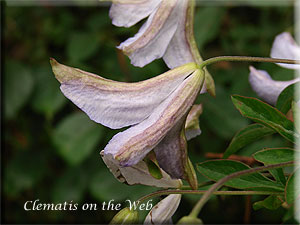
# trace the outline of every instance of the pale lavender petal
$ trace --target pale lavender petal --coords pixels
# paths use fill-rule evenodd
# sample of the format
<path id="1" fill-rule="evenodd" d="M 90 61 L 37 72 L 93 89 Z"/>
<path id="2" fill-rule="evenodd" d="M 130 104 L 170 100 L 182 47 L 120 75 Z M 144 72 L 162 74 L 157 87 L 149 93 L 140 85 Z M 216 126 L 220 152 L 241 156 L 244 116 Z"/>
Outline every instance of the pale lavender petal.
<path id="1" fill-rule="evenodd" d="M 199 64 L 203 61 L 197 47 L 194 35 L 194 16 L 195 2 L 191 0 L 182 0 L 182 3 L 180 13 L 178 17 L 179 22 L 175 33 L 169 44 L 167 49 L 163 57 L 165 62 L 169 68 L 174 68 L 189 62 L 195 62 Z M 205 84 L 201 90 L 201 94 L 206 93 L 208 88 L 208 92 L 213 96 L 215 96 L 215 91 L 214 82 L 209 72 L 205 69 L 205 76 L 206 74 Z"/>
<path id="2" fill-rule="evenodd" d="M 183 2 L 181 9 L 179 13 L 178 18 L 179 21 L 177 29 L 163 57 L 163 58 L 165 62 L 169 68 L 174 68 L 189 62 L 194 62 L 195 60 L 193 57 L 187 37 L 186 28 L 186 16 L 188 4 L 189 0 L 182 0 Z"/>
<path id="3" fill-rule="evenodd" d="M 104 149 L 104 153 L 113 155 L 113 157 L 119 161 L 122 166 L 130 166 L 136 164 L 148 154 L 166 135 L 173 127 L 187 112 L 193 103 L 202 85 L 203 79 L 202 71 L 196 70 L 192 75 L 185 79 L 179 87 L 163 102 L 156 108 L 154 109 L 152 114 L 146 119 L 140 123 L 126 130 L 115 135 Z"/>
<path id="4" fill-rule="evenodd" d="M 178 22 L 178 17 L 181 13 L 180 9 L 182 2 L 178 0 L 174 1 L 163 1 L 156 11 L 152 13 L 144 25 L 140 29 L 139 31 L 134 37 L 130 38 L 117 47 L 125 52 L 124 53 L 128 55 L 131 60 L 131 63 L 136 66 L 142 67 L 156 59 L 161 58 L 164 54 L 170 41 L 172 38 L 177 28 Z"/>
<path id="5" fill-rule="evenodd" d="M 296 60 L 300 60 L 300 47 L 295 41 L 289 32 L 285 32 L 276 36 L 275 41 L 274 39 L 273 45 L 271 51 L 271 56 L 272 58 L 289 59 Z M 286 64 L 278 63 L 280 66 L 291 69 L 300 69 L 300 65 Z"/>
<path id="6" fill-rule="evenodd" d="M 110 156 L 112 155 L 104 155 L 104 151 L 101 151 L 101 156 L 103 160 L 112 173 L 115 177 L 117 179 L 121 182 L 125 182 L 129 185 L 132 185 L 139 184 L 158 187 L 165 188 L 180 188 L 182 184 L 181 180 L 176 179 L 172 179 L 165 171 L 161 170 L 162 175 L 162 179 L 157 179 L 152 176 L 151 175 L 145 162 L 141 161 L 135 165 L 131 167 L 121 167 L 119 166 L 117 161 Z"/>
<path id="7" fill-rule="evenodd" d="M 64 94 L 69 99 L 80 108 L 94 121 L 114 129 L 120 128 L 138 123 L 144 120 L 152 113 L 153 109 L 166 99 L 180 84 L 183 80 L 195 70 L 196 66 L 192 64 L 171 70 L 165 73 L 145 81 L 134 83 L 125 83 L 109 80 L 87 72 L 60 64 L 53 60 L 51 62 L 54 73 L 56 77 L 61 83 L 61 90 Z"/>
<path id="8" fill-rule="evenodd" d="M 150 15 L 158 6 L 161 2 L 161 0 L 141 0 L 139 1 L 126 3 L 126 1 L 113 3 L 110 9 L 109 14 L 109 15 L 112 20 L 113 25 L 121 27 L 129 27 L 133 25 Z"/>
<path id="9" fill-rule="evenodd" d="M 170 195 L 169 195 L 158 203 L 152 209 L 148 214 L 145 219 L 144 224 L 164 224 L 168 223 L 168 225 L 172 216 L 173 216 L 177 209 L 181 200 L 181 194 L 172 194 Z"/>
<path id="10" fill-rule="evenodd" d="M 249 81 L 250 83 L 252 88 L 260 98 L 261 98 L 268 103 L 274 105 L 276 104 L 278 97 L 283 90 L 288 86 L 299 81 L 300 81 L 300 78 L 296 78 L 292 80 L 288 81 L 277 81 L 273 80 L 267 72 L 262 70 L 258 70 L 251 66 L 250 67 Z"/>

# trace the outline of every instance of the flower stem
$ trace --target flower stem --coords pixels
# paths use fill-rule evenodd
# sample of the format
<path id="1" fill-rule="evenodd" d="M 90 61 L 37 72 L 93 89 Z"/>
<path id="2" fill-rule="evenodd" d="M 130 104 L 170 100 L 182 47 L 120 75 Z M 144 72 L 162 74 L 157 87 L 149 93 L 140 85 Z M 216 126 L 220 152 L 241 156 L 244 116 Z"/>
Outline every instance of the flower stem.
<path id="1" fill-rule="evenodd" d="M 300 60 L 279 59 L 262 57 L 257 57 L 239 56 L 217 56 L 219 57 L 214 57 L 206 60 L 199 64 L 199 68 L 202 69 L 206 66 L 211 64 L 214 63 L 224 61 L 229 61 L 248 62 L 266 62 L 277 63 L 296 64 L 300 64 Z"/>
<path id="2" fill-rule="evenodd" d="M 241 176 L 264 171 L 272 169 L 286 167 L 294 165 L 294 161 L 290 161 L 292 162 L 278 163 L 280 164 L 274 164 L 266 166 L 258 167 L 246 170 L 236 172 L 229 175 L 221 179 L 208 189 L 202 197 L 197 203 L 194 207 L 189 216 L 193 217 L 197 217 L 201 210 L 204 205 L 215 192 L 224 184 L 230 180 Z"/>
<path id="3" fill-rule="evenodd" d="M 198 188 L 203 187 L 214 184 L 214 182 L 212 181 L 208 181 L 198 184 Z M 180 190 L 189 190 L 192 188 L 188 185 L 182 185 L 180 188 Z"/>
<path id="4" fill-rule="evenodd" d="M 137 199 L 138 205 L 139 204 L 151 198 L 163 195 L 176 194 L 195 194 L 202 195 L 206 193 L 208 191 L 206 190 L 177 190 L 170 189 L 166 190 L 160 190 L 149 194 L 145 196 L 144 196 L 138 200 Z M 284 192 L 262 191 L 216 191 L 211 194 L 216 195 L 282 195 L 283 193 Z"/>

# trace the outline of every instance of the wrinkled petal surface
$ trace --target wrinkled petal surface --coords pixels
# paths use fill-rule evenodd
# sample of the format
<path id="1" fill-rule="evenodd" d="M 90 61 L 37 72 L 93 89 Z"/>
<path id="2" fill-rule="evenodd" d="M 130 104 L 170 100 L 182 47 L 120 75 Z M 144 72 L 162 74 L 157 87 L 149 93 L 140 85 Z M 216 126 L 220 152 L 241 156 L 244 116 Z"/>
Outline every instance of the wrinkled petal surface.
<path id="1" fill-rule="evenodd" d="M 60 64 L 52 59 L 51 62 L 54 74 L 61 84 L 61 92 L 88 115 L 91 119 L 108 127 L 115 129 L 135 124 L 140 122 L 147 118 L 157 106 L 163 102 L 184 80 L 189 75 L 196 69 L 196 65 L 192 64 L 174 69 L 155 77 L 141 82 L 129 83 L 118 82 L 102 78 L 102 77 Z"/>
<path id="2" fill-rule="evenodd" d="M 296 60 L 300 60 L 300 47 L 295 41 L 289 32 L 285 32 L 276 36 L 275 41 L 274 39 L 273 45 L 271 51 L 271 57 L 274 58 L 289 59 Z M 286 68 L 295 69 L 300 69 L 300 65 L 285 64 L 279 63 L 277 64 L 279 65 Z"/>
<path id="3" fill-rule="evenodd" d="M 112 20 L 113 25 L 121 27 L 129 27 L 133 25 L 150 15 L 157 7 L 161 2 L 161 0 L 140 0 L 138 1 L 113 1 L 113 3 L 110 9 L 109 14 L 109 15 Z"/>
<path id="4" fill-rule="evenodd" d="M 182 118 L 189 110 L 198 94 L 203 82 L 203 72 L 197 69 L 194 73 L 184 80 L 180 86 L 163 102 L 159 105 L 147 119 L 136 125 L 126 130 L 115 135 L 104 149 L 104 153 L 113 155 L 113 158 L 117 159 L 122 166 L 130 166 L 135 164 L 144 158 L 146 154 L 151 151 Z"/>
<path id="5" fill-rule="evenodd" d="M 182 184 L 181 180 L 176 179 L 172 179 L 167 173 L 162 170 L 161 169 L 162 174 L 162 178 L 160 179 L 156 179 L 152 177 L 148 170 L 148 168 L 145 162 L 141 161 L 135 165 L 131 167 L 122 167 L 118 166 L 118 162 L 115 160 L 110 156 L 104 155 L 104 151 L 101 151 L 101 156 L 103 160 L 112 173 L 115 177 L 117 179 L 121 182 L 125 182 L 130 185 L 139 184 L 158 187 L 165 188 L 180 188 Z"/>
<path id="6" fill-rule="evenodd" d="M 172 216 L 173 216 L 177 209 L 179 205 L 181 199 L 181 195 L 179 194 L 173 194 L 169 195 L 154 206 L 145 219 L 144 224 L 162 224 L 169 223 Z"/>
<path id="7" fill-rule="evenodd" d="M 273 80 L 267 72 L 262 70 L 258 70 L 251 66 L 250 67 L 249 81 L 253 90 L 255 91 L 257 95 L 268 103 L 274 105 L 276 104 L 278 97 L 283 90 L 288 86 L 299 81 L 300 81 L 300 78 L 296 78 L 292 80 L 288 81 L 277 81 Z"/>
<path id="8" fill-rule="evenodd" d="M 180 8 L 183 1 L 175 0 L 170 1 L 163 1 L 156 10 L 151 14 L 147 20 L 140 29 L 138 33 L 133 37 L 128 39 L 119 46 L 117 47 L 122 50 L 123 50 L 126 55 L 128 55 L 131 60 L 131 63 L 136 66 L 142 67 L 147 64 L 158 58 L 161 58 L 164 54 L 168 45 L 174 34 L 177 28 L 178 23 L 178 19 L 177 19 L 180 14 Z"/>

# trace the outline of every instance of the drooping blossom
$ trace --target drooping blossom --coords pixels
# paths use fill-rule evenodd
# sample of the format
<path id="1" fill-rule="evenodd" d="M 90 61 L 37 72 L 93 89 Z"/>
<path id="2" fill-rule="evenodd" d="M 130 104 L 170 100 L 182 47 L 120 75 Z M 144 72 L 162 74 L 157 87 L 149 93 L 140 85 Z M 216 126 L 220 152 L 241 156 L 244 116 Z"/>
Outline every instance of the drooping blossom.
<path id="1" fill-rule="evenodd" d="M 190 63 L 174 69 L 160 75 L 144 81 L 133 83 L 126 83 L 109 80 L 87 72 L 60 64 L 52 58 L 51 63 L 53 71 L 57 79 L 61 84 L 60 88 L 64 95 L 68 98 L 89 116 L 93 120 L 106 126 L 115 129 L 130 126 L 127 130 L 117 133 L 110 141 L 104 149 L 104 156 L 115 160 L 120 167 L 126 167 L 138 164 L 150 151 L 154 150 L 159 166 L 174 179 L 184 178 L 188 180 L 192 187 L 196 188 L 196 181 L 191 163 L 187 155 L 187 146 L 185 134 L 185 124 L 188 113 L 200 91 L 204 78 L 203 71 L 199 70 L 195 63 Z"/>
<path id="2" fill-rule="evenodd" d="M 251 66 L 250 67 L 249 82 L 250 82 L 252 89 L 256 92 L 258 96 L 270 104 L 275 105 L 280 94 L 286 87 L 292 84 L 300 81 L 300 78 L 296 78 L 292 80 L 286 81 L 277 81 L 272 79 L 270 75 L 266 71 L 262 70 L 258 70 Z M 295 41 L 289 33 L 285 32 L 278 35 L 275 39 L 272 46 L 271 53 L 272 58 L 288 59 L 299 60 L 300 58 L 300 47 Z M 300 69 L 300 65 L 295 65 L 279 63 L 277 64 L 283 67 L 291 69 Z"/>
<path id="3" fill-rule="evenodd" d="M 147 21 L 143 24 L 139 31 L 135 36 L 128 39 L 118 46 L 131 60 L 131 63 L 136 66 L 142 67 L 156 59 L 162 58 L 170 69 L 177 67 L 190 62 L 201 63 L 202 59 L 199 53 L 194 37 L 193 27 L 194 21 L 194 16 L 195 0 L 142 0 L 138 1 L 126 0 L 114 0 L 110 10 L 110 16 L 114 25 L 122 27 L 129 27 L 134 25 L 138 22 L 147 17 Z M 200 92 L 203 93 L 207 90 L 211 95 L 215 95 L 215 89 L 213 79 L 206 69 L 205 71 L 205 87 Z"/>

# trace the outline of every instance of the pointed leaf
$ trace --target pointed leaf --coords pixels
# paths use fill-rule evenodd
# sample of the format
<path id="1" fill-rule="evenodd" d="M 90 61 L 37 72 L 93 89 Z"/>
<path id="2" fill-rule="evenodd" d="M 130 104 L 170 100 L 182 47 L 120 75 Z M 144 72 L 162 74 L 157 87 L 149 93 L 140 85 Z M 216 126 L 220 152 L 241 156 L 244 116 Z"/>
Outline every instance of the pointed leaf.
<path id="1" fill-rule="evenodd" d="M 300 82 L 298 82 L 293 84 L 292 84 L 285 88 L 280 94 L 277 100 L 276 107 L 278 110 L 285 114 L 291 109 L 291 104 L 294 99 L 296 100 L 294 101 L 299 101 L 299 99 L 300 99 L 298 95 L 295 95 L 295 89 L 300 83 Z"/>
<path id="2" fill-rule="evenodd" d="M 293 149 L 285 148 L 268 148 L 255 153 L 253 156 L 257 161 L 264 163 L 264 165 L 267 165 L 280 163 L 292 161 L 294 160 L 294 151 Z M 286 178 L 284 175 L 282 168 L 277 168 L 279 169 L 274 169 L 270 170 L 270 172 L 276 180 L 276 181 L 281 182 L 284 186 L 286 183 Z"/>
<path id="3" fill-rule="evenodd" d="M 259 124 L 252 124 L 248 126 L 239 131 L 233 138 L 226 150 L 224 154 L 223 158 L 227 158 L 231 155 L 235 153 L 240 149 L 257 140 L 258 140 L 263 137 L 275 133 L 275 131 L 263 125 Z"/>
<path id="4" fill-rule="evenodd" d="M 217 181 L 224 177 L 236 172 L 251 169 L 249 166 L 240 162 L 229 160 L 212 160 L 201 163 L 197 164 L 198 171 L 206 177 L 212 180 Z M 270 180 L 259 173 L 254 173 L 256 174 L 251 174 L 242 176 L 231 180 L 225 183 L 226 186 L 228 186 L 240 189 L 259 188 L 265 188 L 283 191 L 284 186 L 281 185 Z"/>
<path id="5" fill-rule="evenodd" d="M 299 134 L 294 132 L 294 127 L 292 121 L 288 120 L 286 116 L 279 111 L 273 107 L 255 98 L 244 97 L 242 96 L 235 95 L 231 97 L 235 106 L 240 112 L 244 116 L 253 120 L 254 121 L 264 125 L 271 128 L 277 132 L 282 136 L 288 140 L 294 143 L 294 136 L 299 138 Z"/>
<path id="6" fill-rule="evenodd" d="M 287 148 L 270 148 L 266 149 L 256 152 L 253 156 L 256 160 L 265 164 L 266 165 L 282 163 L 292 161 L 294 160 L 294 156 L 295 152 L 293 149 Z"/>

